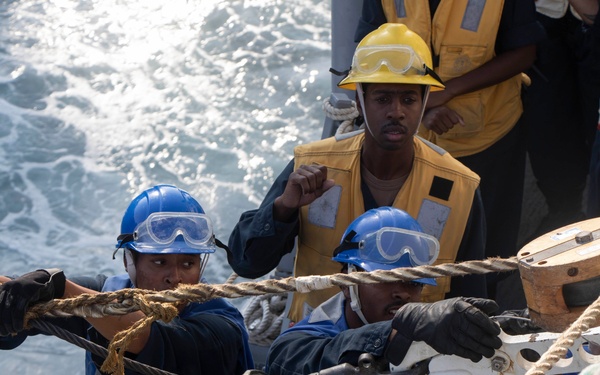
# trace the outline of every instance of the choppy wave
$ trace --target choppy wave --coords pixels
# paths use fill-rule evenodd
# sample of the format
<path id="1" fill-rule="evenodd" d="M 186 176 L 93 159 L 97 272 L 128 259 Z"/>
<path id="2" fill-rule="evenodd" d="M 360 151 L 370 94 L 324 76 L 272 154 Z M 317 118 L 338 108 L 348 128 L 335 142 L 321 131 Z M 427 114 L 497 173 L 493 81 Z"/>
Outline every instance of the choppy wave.
<path id="1" fill-rule="evenodd" d="M 217 237 L 225 241 L 242 211 L 257 207 L 273 179 L 289 160 L 293 146 L 319 138 L 323 121 L 321 102 L 330 92 L 329 64 L 330 2 L 311 0 L 200 1 L 170 0 L 25 0 L 0 2 L 0 236 L 1 274 L 17 274 L 42 266 L 62 266 L 68 274 L 113 273 L 123 270 L 119 261 L 110 260 L 122 213 L 133 195 L 157 183 L 173 183 L 191 192 L 215 221 Z M 78 349 L 56 343 L 57 338 L 37 338 L 12 352 L 0 352 L 0 368 L 28 374 L 83 373 L 83 357 Z M 212 258 L 206 274 L 212 282 L 223 282 L 231 271 L 222 253 Z"/>

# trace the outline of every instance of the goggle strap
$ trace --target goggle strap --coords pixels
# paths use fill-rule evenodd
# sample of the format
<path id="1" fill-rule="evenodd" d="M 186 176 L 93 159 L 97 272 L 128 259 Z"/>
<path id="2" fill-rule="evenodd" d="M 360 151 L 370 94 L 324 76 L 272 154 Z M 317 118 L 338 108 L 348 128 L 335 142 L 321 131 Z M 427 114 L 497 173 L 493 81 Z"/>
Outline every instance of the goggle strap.
<path id="1" fill-rule="evenodd" d="M 128 233 L 126 234 L 122 234 L 117 237 L 117 241 L 119 241 L 122 243 L 133 241 L 134 237 L 133 233 Z"/>
<path id="2" fill-rule="evenodd" d="M 200 265 L 199 282 L 202 282 L 202 276 L 206 267 L 210 253 L 206 253 L 204 254 L 200 254 Z"/>
<path id="3" fill-rule="evenodd" d="M 425 72 L 427 74 L 428 74 L 436 80 L 443 85 L 444 85 L 444 83 L 441 78 L 435 71 L 424 64 Z"/>
<path id="4" fill-rule="evenodd" d="M 132 233 L 128 233 L 126 234 L 122 234 L 117 237 L 118 245 L 116 249 L 113 253 L 112 258 L 114 261 L 116 254 L 120 248 L 122 248 L 125 243 L 133 241 L 134 237 Z"/>
<path id="5" fill-rule="evenodd" d="M 348 250 L 354 249 L 358 249 L 359 243 L 357 242 L 352 242 L 351 240 L 357 233 L 353 230 L 351 230 L 345 237 L 340 245 L 334 250 L 333 255 L 334 256 L 336 256 L 341 252 Z"/>
<path id="6" fill-rule="evenodd" d="M 350 69 L 348 69 L 344 71 L 339 71 L 333 68 L 331 68 L 330 67 L 329 72 L 337 76 L 343 76 L 344 78 L 347 77 L 350 71 Z"/>
<path id="7" fill-rule="evenodd" d="M 218 239 L 215 237 L 214 236 L 215 244 L 216 246 L 223 249 L 228 253 L 230 253 L 230 250 L 227 245 L 226 245 Z"/>

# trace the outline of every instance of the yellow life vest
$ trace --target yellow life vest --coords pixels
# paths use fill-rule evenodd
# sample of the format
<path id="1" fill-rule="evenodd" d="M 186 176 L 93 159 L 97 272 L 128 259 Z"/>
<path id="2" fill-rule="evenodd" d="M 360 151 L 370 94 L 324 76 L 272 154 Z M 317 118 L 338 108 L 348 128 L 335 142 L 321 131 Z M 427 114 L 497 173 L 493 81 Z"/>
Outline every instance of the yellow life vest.
<path id="1" fill-rule="evenodd" d="M 364 135 L 363 131 L 340 140 L 332 137 L 295 148 L 295 167 L 317 163 L 328 167 L 327 177 L 335 180 L 335 186 L 314 202 L 300 210 L 300 226 L 294 272 L 294 276 L 325 275 L 341 272 L 342 265 L 331 260 L 334 250 L 339 244 L 348 225 L 365 210 L 361 187 L 360 158 Z M 454 262 L 459 248 L 469 215 L 475 191 L 479 184 L 479 176 L 437 146 L 415 136 L 414 141 L 415 154 L 412 169 L 396 198 L 393 205 L 406 211 L 420 223 L 426 233 L 433 235 L 440 241 L 440 254 L 435 264 Z M 339 291 L 336 287 L 325 290 L 294 294 L 289 316 L 292 321 L 297 322 L 313 309 Z M 424 286 L 423 301 L 433 301 L 443 299 L 450 286 L 450 278 L 439 278 L 437 287 Z"/>
<path id="2" fill-rule="evenodd" d="M 445 0 L 440 2 L 432 21 L 428 0 L 407 1 L 381 0 L 387 22 L 403 23 L 419 35 L 430 45 L 434 59 L 440 61 L 434 69 L 444 81 L 461 76 L 493 59 L 495 55 L 495 43 L 504 4 L 503 0 L 486 1 L 482 0 Z M 505 135 L 512 129 L 522 114 L 521 83 L 529 78 L 523 74 L 519 74 L 498 84 L 470 93 L 456 97 L 445 105 L 460 114 L 464 118 L 465 126 L 457 125 L 445 134 L 438 135 L 421 125 L 419 135 L 445 149 L 455 157 L 467 156 L 483 151 Z"/>

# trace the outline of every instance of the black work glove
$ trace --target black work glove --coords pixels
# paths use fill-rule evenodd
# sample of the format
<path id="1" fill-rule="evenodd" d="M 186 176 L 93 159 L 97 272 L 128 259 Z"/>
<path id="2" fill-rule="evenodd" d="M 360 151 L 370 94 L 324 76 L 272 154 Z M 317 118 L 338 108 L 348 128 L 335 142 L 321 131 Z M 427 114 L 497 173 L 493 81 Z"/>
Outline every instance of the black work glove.
<path id="1" fill-rule="evenodd" d="M 38 302 L 46 302 L 58 297 L 62 297 L 64 293 L 66 280 L 63 271 L 56 269 L 50 269 L 46 270 L 37 270 L 29 273 L 0 285 L 0 335 L 5 336 L 18 333 L 24 329 L 24 317 L 30 304 Z"/>
<path id="2" fill-rule="evenodd" d="M 494 353 L 494 349 L 501 348 L 502 342 L 499 337 L 500 329 L 487 315 L 497 310 L 498 306 L 494 300 L 475 298 L 459 297 L 431 303 L 408 303 L 397 311 L 391 325 L 397 332 L 386 348 L 385 358 L 396 366 L 401 362 L 413 341 L 423 341 L 441 354 L 457 355 L 478 362 L 484 356 L 490 358 Z"/>

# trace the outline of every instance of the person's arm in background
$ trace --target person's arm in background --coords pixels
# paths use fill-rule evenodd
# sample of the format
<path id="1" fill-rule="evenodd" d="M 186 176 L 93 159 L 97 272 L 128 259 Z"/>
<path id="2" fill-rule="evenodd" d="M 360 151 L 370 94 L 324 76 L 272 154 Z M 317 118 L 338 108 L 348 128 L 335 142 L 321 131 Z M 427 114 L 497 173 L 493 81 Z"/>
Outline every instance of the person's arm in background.
<path id="1" fill-rule="evenodd" d="M 380 0 L 369 0 L 367 1 L 363 1 L 361 16 L 355 32 L 354 41 L 358 43 L 370 32 L 375 30 L 382 24 L 387 22 Z"/>
<path id="2" fill-rule="evenodd" d="M 459 123 L 462 123 L 462 118 L 455 112 L 444 106 L 447 102 L 456 97 L 498 84 L 528 69 L 536 59 L 536 44 L 544 35 L 543 27 L 535 20 L 535 4 L 531 2 L 505 1 L 496 43 L 496 56 L 486 63 L 459 77 L 446 80 L 444 90 L 433 92 L 429 95 L 426 112 L 423 119 L 425 127 L 438 134 L 443 134 Z"/>
<path id="3" fill-rule="evenodd" d="M 600 6 L 600 0 L 569 0 L 570 5 L 571 5 L 586 24 L 590 25 L 594 25 Z"/>
<path id="4" fill-rule="evenodd" d="M 252 210 L 244 213 L 235 227 L 229 239 L 228 261 L 233 270 L 240 276 L 250 278 L 256 278 L 264 275 L 276 267 L 283 256 L 292 251 L 299 226 L 298 212 L 301 207 L 308 205 L 318 198 L 325 192 L 334 185 L 334 181 L 327 178 L 327 167 L 320 165 L 302 165 L 295 169 L 293 159 L 276 180 L 258 210 Z"/>
<path id="5" fill-rule="evenodd" d="M 502 82 L 524 71 L 530 67 L 535 59 L 536 51 L 535 43 L 513 49 L 500 54 L 488 62 L 477 68 L 459 77 L 453 78 L 444 82 L 445 86 L 444 90 L 431 92 L 427 104 L 427 108 L 437 107 L 443 105 L 455 97 L 466 94 L 492 86 Z"/>
<path id="6" fill-rule="evenodd" d="M 509 51 L 498 56 L 481 66 L 461 76 L 445 81 L 445 90 L 431 92 L 426 105 L 426 111 L 423 118 L 423 126 L 437 134 L 442 134 L 450 130 L 458 123 L 464 122 L 458 113 L 444 106 L 448 102 L 456 97 L 489 87 L 502 82 L 516 75 L 530 67 L 535 59 L 536 51 L 536 45 L 529 45 Z"/>

